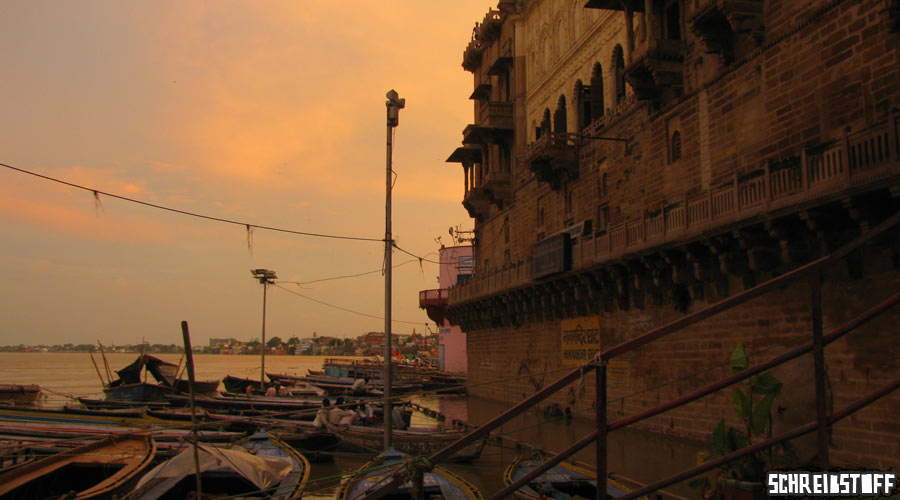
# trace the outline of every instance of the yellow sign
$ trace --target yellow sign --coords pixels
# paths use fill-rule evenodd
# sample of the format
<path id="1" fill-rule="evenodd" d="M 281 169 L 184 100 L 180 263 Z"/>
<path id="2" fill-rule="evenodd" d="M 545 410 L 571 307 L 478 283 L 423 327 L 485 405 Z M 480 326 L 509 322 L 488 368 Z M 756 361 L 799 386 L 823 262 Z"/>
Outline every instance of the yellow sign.
<path id="1" fill-rule="evenodd" d="M 562 360 L 562 365 L 578 365 L 589 361 L 600 351 L 600 342 L 599 319 L 598 315 L 562 320 L 562 336 L 561 340 Z"/>

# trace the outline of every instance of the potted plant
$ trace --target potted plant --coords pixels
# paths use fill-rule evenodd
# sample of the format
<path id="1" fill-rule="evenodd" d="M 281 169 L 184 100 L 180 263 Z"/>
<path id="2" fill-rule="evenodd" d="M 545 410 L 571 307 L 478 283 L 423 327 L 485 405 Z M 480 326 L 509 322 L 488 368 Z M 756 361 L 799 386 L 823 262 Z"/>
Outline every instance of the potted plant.
<path id="1" fill-rule="evenodd" d="M 769 372 L 749 377 L 745 388 L 733 387 L 734 412 L 742 424 L 738 427 L 727 425 L 724 416 L 713 431 L 708 451 L 699 453 L 698 461 L 702 463 L 731 453 L 751 445 L 756 440 L 772 437 L 772 422 L 771 413 L 773 405 L 783 386 L 782 382 Z M 787 444 L 756 452 L 723 465 L 715 476 L 715 482 L 711 482 L 707 476 L 691 481 L 690 486 L 702 489 L 704 498 L 721 498 L 725 500 L 752 500 L 765 498 L 764 480 L 766 472 L 772 468 L 778 456 L 790 452 Z M 730 369 L 732 375 L 749 368 L 749 358 L 741 342 L 730 356 Z"/>

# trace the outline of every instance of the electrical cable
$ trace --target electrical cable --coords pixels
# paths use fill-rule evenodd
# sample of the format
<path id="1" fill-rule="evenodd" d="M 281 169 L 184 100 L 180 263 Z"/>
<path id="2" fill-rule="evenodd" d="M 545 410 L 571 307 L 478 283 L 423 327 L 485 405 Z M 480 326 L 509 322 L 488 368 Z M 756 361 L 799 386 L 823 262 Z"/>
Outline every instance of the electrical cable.
<path id="1" fill-rule="evenodd" d="M 385 318 L 360 312 L 344 308 L 343 307 L 317 300 L 284 287 L 280 286 L 276 283 L 274 286 L 287 292 L 314 302 L 357 315 L 371 318 L 384 320 Z M 392 322 L 417 325 L 427 324 L 427 322 L 415 322 L 396 320 L 392 319 Z"/>
<path id="2" fill-rule="evenodd" d="M 159 205 L 98 190 L 37 173 L 0 162 L 0 166 L 16 171 L 43 179 L 91 192 L 94 196 L 95 202 L 99 202 L 99 194 L 114 198 L 158 209 L 194 217 L 247 227 L 249 236 L 251 229 L 264 229 L 270 231 L 316 237 L 336 239 L 379 242 L 383 242 L 384 238 L 370 238 L 328 234 L 307 232 L 255 224 L 196 213 Z"/>
<path id="3" fill-rule="evenodd" d="M 382 273 L 383 269 L 379 268 L 371 271 L 350 275 L 345 275 L 326 278 L 322 278 L 308 281 L 294 282 L 296 281 L 279 281 L 276 283 L 290 283 L 300 285 L 304 285 L 327 281 L 349 278 L 361 277 L 364 276 L 377 273 Z M 413 260 L 409 260 L 391 267 L 395 269 L 404 265 L 415 262 L 418 262 L 418 258 Z"/>

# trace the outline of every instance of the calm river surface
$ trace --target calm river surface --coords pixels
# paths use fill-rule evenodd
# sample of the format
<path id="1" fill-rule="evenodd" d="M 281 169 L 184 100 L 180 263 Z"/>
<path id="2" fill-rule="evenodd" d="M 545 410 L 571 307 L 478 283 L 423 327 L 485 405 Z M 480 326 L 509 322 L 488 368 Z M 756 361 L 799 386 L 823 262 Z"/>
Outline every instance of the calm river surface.
<path id="1" fill-rule="evenodd" d="M 0 353 L 0 383 L 39 384 L 49 398 L 43 404 L 50 406 L 60 406 L 71 401 L 72 396 L 102 397 L 102 386 L 88 353 Z M 701 444 L 689 443 L 639 431 L 624 429 L 611 434 L 609 438 L 609 470 L 643 482 L 651 482 L 694 465 Z M 592 431 L 591 423 L 587 418 L 568 421 L 548 421 L 541 415 L 530 412 L 504 425 L 501 432 L 510 438 L 530 443 L 552 451 L 560 451 Z M 482 457 L 471 464 L 448 466 L 480 487 L 486 497 L 502 488 L 502 477 L 505 467 L 517 454 L 517 450 L 491 443 L 484 451 Z M 505 404 L 461 396 L 427 396 L 414 398 L 415 402 L 444 413 L 448 419 L 461 419 L 477 425 L 486 422 L 508 408 Z M 194 355 L 197 379 L 219 379 L 227 375 L 258 379 L 260 374 L 260 360 L 258 356 L 236 355 L 201 355 Z M 305 498 L 329 498 L 336 486 L 335 481 L 328 481 L 361 466 L 369 457 L 348 453 L 336 456 L 334 463 L 314 463 L 311 479 L 320 481 L 324 490 L 314 495 L 306 495 Z M 325 356 L 266 356 L 266 371 L 302 375 L 309 369 L 321 369 Z M 111 370 L 122 369 L 137 358 L 135 353 L 107 353 L 107 359 Z M 677 484 L 668 491 L 695 499 L 698 492 Z M 594 446 L 582 451 L 577 457 L 584 462 L 594 463 Z M 180 354 L 161 354 L 156 357 L 179 364 Z M 105 371 L 102 358 L 96 352 L 94 356 L 101 371 Z"/>

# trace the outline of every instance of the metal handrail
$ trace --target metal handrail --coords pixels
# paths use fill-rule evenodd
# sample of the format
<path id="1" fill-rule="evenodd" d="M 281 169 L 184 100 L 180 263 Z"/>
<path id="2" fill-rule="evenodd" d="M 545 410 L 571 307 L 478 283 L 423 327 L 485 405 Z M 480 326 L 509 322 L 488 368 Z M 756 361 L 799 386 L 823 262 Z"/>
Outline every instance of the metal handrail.
<path id="1" fill-rule="evenodd" d="M 899 212 L 830 254 L 768 281 L 648 332 L 634 339 L 626 341 L 596 355 L 593 360 L 570 371 L 546 387 L 431 456 L 430 461 L 435 464 L 445 460 L 470 443 L 489 434 L 493 430 L 565 387 L 591 370 L 599 368 L 605 382 L 606 361 L 641 347 L 651 342 L 681 330 L 686 327 L 804 277 L 811 276 L 817 281 L 822 268 L 841 259 L 864 244 L 900 223 Z M 557 464 L 574 454 L 576 445 L 580 449 L 599 439 L 605 439 L 605 434 L 611 429 L 612 425 L 598 425 L 598 429 L 532 472 L 536 477 L 550 468 L 549 463 Z M 862 324 L 895 304 L 896 296 L 870 310 L 829 334 L 829 342 Z M 392 479 L 365 496 L 363 500 L 374 500 L 397 488 L 406 480 L 404 468 L 398 468 L 391 472 Z M 639 490 L 643 495 L 721 465 L 724 461 L 716 460 L 691 470 L 692 474 L 664 484 L 657 482 Z M 763 449 L 778 443 L 784 434 L 739 451 L 737 457 Z M 823 415 L 819 415 L 818 421 L 791 432 L 789 439 L 821 427 Z M 813 343 L 813 348 L 820 351 L 825 339 L 819 331 Z M 605 492 L 606 476 L 598 474 L 597 492 Z M 598 401 L 602 399 L 605 408 L 605 384 L 597 384 Z M 671 408 L 671 402 L 649 410 L 661 413 Z M 849 414 L 835 415 L 824 420 L 826 425 Z M 900 386 L 899 379 L 888 386 L 888 393 Z M 616 429 L 628 424 L 617 421 Z M 635 492 L 621 499 L 630 500 Z M 867 398 L 864 406 L 872 401 Z M 842 411 L 854 408 L 855 404 Z M 753 375 L 744 371 L 742 375 Z M 756 448 L 770 442 L 761 448 Z M 801 431 L 795 435 L 791 433 Z"/>

